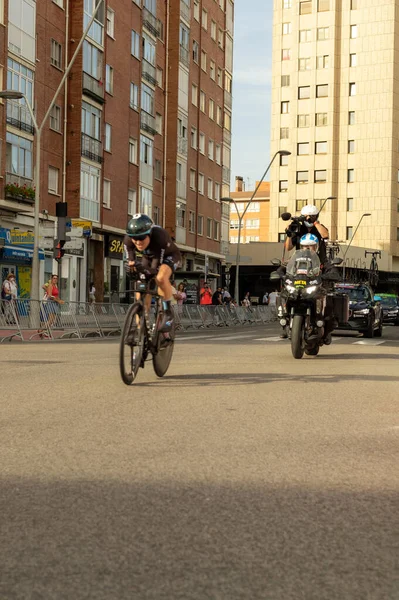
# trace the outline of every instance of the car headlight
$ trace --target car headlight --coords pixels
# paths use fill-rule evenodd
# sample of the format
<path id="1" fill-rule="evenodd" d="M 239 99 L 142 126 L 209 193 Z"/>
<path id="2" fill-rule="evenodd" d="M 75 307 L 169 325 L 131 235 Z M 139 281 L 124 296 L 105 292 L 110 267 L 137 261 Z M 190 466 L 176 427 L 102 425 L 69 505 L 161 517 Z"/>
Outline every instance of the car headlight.
<path id="1" fill-rule="evenodd" d="M 354 311 L 355 316 L 356 315 L 364 315 L 369 314 L 370 310 L 371 309 L 367 308 L 365 309 Z"/>
<path id="2" fill-rule="evenodd" d="M 290 285 L 286 285 L 286 287 L 287 291 L 291 293 L 296 291 L 296 288 L 294 286 Z"/>
<path id="3" fill-rule="evenodd" d="M 315 284 L 314 286 L 310 286 L 306 288 L 306 292 L 309 294 L 311 294 L 315 292 L 317 288 L 317 287 Z"/>

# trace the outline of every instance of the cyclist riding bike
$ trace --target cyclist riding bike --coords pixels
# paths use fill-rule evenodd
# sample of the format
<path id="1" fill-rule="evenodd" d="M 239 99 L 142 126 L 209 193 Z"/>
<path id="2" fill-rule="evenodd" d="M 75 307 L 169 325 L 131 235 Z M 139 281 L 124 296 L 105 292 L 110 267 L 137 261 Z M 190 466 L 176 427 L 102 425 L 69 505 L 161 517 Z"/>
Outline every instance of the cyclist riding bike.
<path id="1" fill-rule="evenodd" d="M 164 332 L 170 332 L 173 326 L 173 313 L 171 307 L 173 291 L 170 279 L 173 274 L 181 265 L 181 256 L 180 251 L 167 231 L 161 227 L 154 224 L 151 218 L 144 214 L 136 214 L 128 221 L 124 244 L 130 270 L 141 270 L 149 274 L 153 273 L 161 295 L 163 299 L 163 317 L 158 330 Z"/>

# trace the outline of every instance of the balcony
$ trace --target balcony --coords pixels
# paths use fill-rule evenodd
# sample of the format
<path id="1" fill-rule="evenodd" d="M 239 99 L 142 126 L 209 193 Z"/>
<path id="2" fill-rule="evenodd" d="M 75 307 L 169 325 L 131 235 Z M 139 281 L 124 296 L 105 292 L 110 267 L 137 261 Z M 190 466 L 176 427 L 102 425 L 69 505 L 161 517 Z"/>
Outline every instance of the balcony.
<path id="1" fill-rule="evenodd" d="M 222 168 L 222 182 L 225 183 L 230 184 L 231 174 L 230 169 L 224 166 Z"/>
<path id="2" fill-rule="evenodd" d="M 139 178 L 140 183 L 144 183 L 146 185 L 153 186 L 153 166 L 146 163 L 142 161 L 140 161 L 140 165 Z"/>
<path id="3" fill-rule="evenodd" d="M 176 226 L 175 235 L 177 244 L 186 244 L 186 230 L 185 228 L 180 226 Z"/>
<path id="4" fill-rule="evenodd" d="M 180 0 L 180 17 L 183 19 L 190 25 L 191 12 L 189 4 L 187 4 L 185 0 Z"/>
<path id="5" fill-rule="evenodd" d="M 35 190 L 33 186 L 33 180 L 13 173 L 6 172 L 5 198 L 15 200 L 28 203 L 33 204 L 35 200 Z"/>
<path id="6" fill-rule="evenodd" d="M 190 63 L 189 50 L 184 47 L 180 45 L 180 62 L 181 62 L 187 67 L 189 67 Z"/>
<path id="7" fill-rule="evenodd" d="M 156 68 L 150 63 L 147 60 L 143 59 L 142 62 L 142 77 L 148 81 L 150 83 L 155 86 L 157 85 L 156 72 Z"/>
<path id="8" fill-rule="evenodd" d="M 8 124 L 23 131 L 33 134 L 34 130 L 30 113 L 26 105 L 19 101 L 8 100 L 7 105 L 7 115 L 6 119 Z"/>
<path id="9" fill-rule="evenodd" d="M 92 24 L 88 33 L 88 38 L 91 38 L 95 42 L 101 46 L 104 46 L 104 27 L 102 23 L 95 18 Z M 91 15 L 85 12 L 84 17 L 84 29 L 86 29 L 88 25 L 91 18 Z"/>
<path id="10" fill-rule="evenodd" d="M 177 197 L 182 199 L 186 199 L 186 190 L 187 186 L 185 181 L 182 181 L 176 180 L 176 195 Z"/>
<path id="11" fill-rule="evenodd" d="M 231 110 L 232 106 L 232 94 L 226 91 L 224 93 L 224 106 L 229 109 Z"/>
<path id="12" fill-rule="evenodd" d="M 223 143 L 229 146 L 231 146 L 231 132 L 224 128 L 223 131 Z"/>
<path id="13" fill-rule="evenodd" d="M 153 135 L 157 135 L 156 121 L 154 117 L 148 113 L 142 110 L 140 114 L 140 125 L 141 129 Z"/>
<path id="14" fill-rule="evenodd" d="M 155 37 L 161 37 L 162 28 L 162 24 L 160 22 L 147 8 L 143 7 L 142 12 L 143 21 L 143 25 L 149 32 L 151 34 Z"/>
<path id="15" fill-rule="evenodd" d="M 82 86 L 83 90 L 83 93 L 90 97 L 96 101 L 102 104 L 105 102 L 104 97 L 105 94 L 103 82 L 96 79 L 87 73 L 83 71 L 83 82 Z"/>
<path id="16" fill-rule="evenodd" d="M 222 202 L 221 205 L 221 212 L 222 218 L 230 219 L 230 204 L 226 202 Z"/>
<path id="17" fill-rule="evenodd" d="M 178 145 L 177 149 L 180 154 L 187 156 L 188 150 L 188 142 L 187 138 L 179 137 L 178 138 Z"/>
<path id="18" fill-rule="evenodd" d="M 102 142 L 82 132 L 81 137 L 81 155 L 95 162 L 102 163 L 103 161 L 103 149 Z"/>

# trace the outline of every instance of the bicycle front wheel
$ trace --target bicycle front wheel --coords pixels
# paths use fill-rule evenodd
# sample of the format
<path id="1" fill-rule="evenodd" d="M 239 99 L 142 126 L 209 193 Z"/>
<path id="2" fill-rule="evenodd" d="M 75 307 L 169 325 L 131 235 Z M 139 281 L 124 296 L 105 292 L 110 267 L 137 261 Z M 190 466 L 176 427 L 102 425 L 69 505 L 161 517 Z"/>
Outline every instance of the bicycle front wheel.
<path id="1" fill-rule="evenodd" d="M 153 354 L 153 365 L 155 373 L 159 377 L 163 377 L 169 368 L 173 353 L 175 336 L 175 325 L 173 324 L 172 330 L 167 333 L 157 333 L 156 350 Z"/>
<path id="2" fill-rule="evenodd" d="M 120 372 L 123 382 L 127 385 L 131 385 L 135 379 L 139 368 L 142 363 L 145 337 L 145 325 L 142 305 L 138 303 L 134 303 L 128 310 L 121 336 L 120 345 Z"/>

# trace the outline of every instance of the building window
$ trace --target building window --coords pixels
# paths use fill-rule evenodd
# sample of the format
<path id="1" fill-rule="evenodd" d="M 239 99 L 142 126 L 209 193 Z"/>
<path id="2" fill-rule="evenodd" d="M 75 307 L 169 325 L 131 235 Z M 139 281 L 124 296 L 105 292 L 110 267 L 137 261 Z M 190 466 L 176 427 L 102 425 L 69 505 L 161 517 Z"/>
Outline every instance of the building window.
<path id="1" fill-rule="evenodd" d="M 191 96 L 192 104 L 197 107 L 198 105 L 198 87 L 194 84 L 192 84 L 192 94 Z"/>
<path id="2" fill-rule="evenodd" d="M 282 61 L 290 60 L 291 58 L 291 50 L 289 49 L 282 49 Z"/>
<path id="3" fill-rule="evenodd" d="M 260 220 L 258 219 L 247 219 L 246 222 L 246 229 L 259 229 L 260 225 Z"/>
<path id="4" fill-rule="evenodd" d="M 162 179 L 162 165 L 161 160 L 157 159 L 155 161 L 154 178 L 161 181 Z"/>
<path id="5" fill-rule="evenodd" d="M 194 0 L 193 5 L 193 14 L 194 18 L 198 23 L 200 19 L 199 16 L 199 0 Z"/>
<path id="6" fill-rule="evenodd" d="M 204 9 L 202 9 L 202 18 L 201 22 L 202 26 L 206 31 L 208 27 L 208 14 L 206 10 Z"/>
<path id="7" fill-rule="evenodd" d="M 281 114 L 288 114 L 289 112 L 289 101 L 285 101 L 281 102 Z"/>
<path id="8" fill-rule="evenodd" d="M 324 84 L 320 85 L 317 85 L 316 88 L 316 96 L 317 98 L 326 97 L 328 96 L 328 84 Z"/>
<path id="9" fill-rule="evenodd" d="M 155 126 L 156 130 L 159 135 L 163 135 L 163 117 L 160 113 L 156 113 L 155 118 Z"/>
<path id="10" fill-rule="evenodd" d="M 354 67 L 357 66 L 357 54 L 353 53 L 349 55 L 350 61 L 349 60 L 350 67 Z"/>
<path id="11" fill-rule="evenodd" d="M 306 114 L 302 114 L 297 116 L 297 124 L 298 128 L 305 127 L 309 127 L 310 123 L 310 115 Z"/>
<path id="12" fill-rule="evenodd" d="M 220 187 L 221 187 L 219 183 L 215 182 L 214 193 L 214 198 L 216 201 L 220 201 Z"/>
<path id="13" fill-rule="evenodd" d="M 209 139 L 208 142 L 208 158 L 213 161 L 214 159 L 214 141 Z"/>
<path id="14" fill-rule="evenodd" d="M 6 169 L 7 173 L 27 179 L 32 180 L 32 142 L 24 138 L 11 133 L 7 132 L 6 137 Z"/>
<path id="15" fill-rule="evenodd" d="M 153 214 L 152 213 L 152 190 L 144 187 L 140 185 L 139 192 L 139 212 L 149 215 Z"/>
<path id="16" fill-rule="evenodd" d="M 306 99 L 310 98 L 310 86 L 303 86 L 298 88 L 298 99 Z"/>
<path id="17" fill-rule="evenodd" d="M 354 169 L 348 169 L 347 174 L 347 179 L 348 183 L 350 183 L 354 182 Z"/>
<path id="18" fill-rule="evenodd" d="M 205 91 L 204 93 L 201 89 L 200 96 L 200 109 L 204 114 L 206 111 L 206 98 Z"/>
<path id="19" fill-rule="evenodd" d="M 290 75 L 282 75 L 281 78 L 281 87 L 289 87 L 290 83 Z"/>
<path id="20" fill-rule="evenodd" d="M 282 35 L 286 35 L 291 33 L 292 29 L 292 25 L 290 22 L 286 22 L 282 24 Z"/>
<path id="21" fill-rule="evenodd" d="M 198 191 L 202 196 L 204 193 L 204 175 L 201 173 L 199 173 L 198 176 Z"/>
<path id="22" fill-rule="evenodd" d="M 216 143 L 215 150 L 215 160 L 216 164 L 221 165 L 221 146 L 217 144 Z"/>
<path id="23" fill-rule="evenodd" d="M 142 110 L 151 115 L 154 115 L 154 101 L 155 93 L 153 89 L 146 85 L 147 84 L 142 83 L 141 88 L 141 106 Z"/>
<path id="24" fill-rule="evenodd" d="M 133 83 L 130 83 L 130 108 L 137 110 L 139 109 L 139 86 Z"/>
<path id="25" fill-rule="evenodd" d="M 328 122 L 327 113 L 316 113 L 315 124 L 317 126 L 326 126 Z"/>
<path id="26" fill-rule="evenodd" d="M 308 171 L 297 171 L 296 176 L 296 183 L 299 184 L 308 183 L 309 178 Z"/>
<path id="27" fill-rule="evenodd" d="M 220 126 L 222 126 L 222 108 L 219 106 L 217 106 L 217 124 Z"/>
<path id="28" fill-rule="evenodd" d="M 81 129 L 83 133 L 92 138 L 96 140 L 101 140 L 101 118 L 102 114 L 101 110 L 94 106 L 85 102 L 82 102 L 81 121 Z"/>
<path id="29" fill-rule="evenodd" d="M 103 206 L 106 208 L 110 209 L 111 205 L 111 181 L 104 178 L 103 183 Z"/>
<path id="30" fill-rule="evenodd" d="M 54 3 L 61 8 L 63 8 L 64 7 L 63 2 L 63 0 L 53 0 Z M 1 0 L 0 2 L 0 8 L 2 5 Z"/>
<path id="31" fill-rule="evenodd" d="M 279 243 L 283 243 L 285 242 L 286 234 L 284 233 L 279 233 L 278 236 L 278 241 Z"/>
<path id="32" fill-rule="evenodd" d="M 193 127 L 191 129 L 190 139 L 191 147 L 195 149 L 197 149 L 197 129 Z"/>
<path id="33" fill-rule="evenodd" d="M 115 15 L 114 11 L 110 8 L 108 6 L 107 10 L 106 27 L 107 33 L 110 37 L 114 38 L 114 21 Z"/>
<path id="34" fill-rule="evenodd" d="M 83 71 L 98 81 L 102 81 L 103 77 L 103 53 L 98 48 L 86 41 L 85 41 L 83 45 Z"/>
<path id="35" fill-rule="evenodd" d="M 287 127 L 282 127 L 284 128 L 280 128 L 280 139 L 289 139 L 289 128 Z"/>
<path id="36" fill-rule="evenodd" d="M 107 64 L 106 67 L 106 82 L 105 89 L 107 93 L 112 94 L 113 94 L 113 67 Z"/>
<path id="37" fill-rule="evenodd" d="M 355 96 L 356 94 L 356 83 L 349 83 L 349 96 Z"/>
<path id="38" fill-rule="evenodd" d="M 199 45 L 197 41 L 195 40 L 193 40 L 192 52 L 193 54 L 193 60 L 197 65 L 199 62 Z"/>
<path id="39" fill-rule="evenodd" d="M 180 202 L 177 202 L 176 207 L 176 226 L 180 227 L 185 228 L 186 207 L 184 203 Z"/>
<path id="40" fill-rule="evenodd" d="M 144 135 L 140 135 L 140 162 L 145 164 L 149 166 L 153 166 L 153 147 L 154 143 L 153 140 Z"/>
<path id="41" fill-rule="evenodd" d="M 316 68 L 319 69 L 324 69 L 328 68 L 329 64 L 329 56 L 327 55 L 316 56 Z"/>
<path id="42" fill-rule="evenodd" d="M 138 59 L 140 59 L 140 34 L 132 29 L 131 36 L 131 55 Z"/>
<path id="43" fill-rule="evenodd" d="M 350 28 L 350 38 L 353 39 L 357 38 L 358 36 L 358 29 L 357 25 L 351 25 Z"/>
<path id="44" fill-rule="evenodd" d="M 80 217 L 94 221 L 99 221 L 100 213 L 100 182 L 101 170 L 85 163 L 81 163 L 80 202 Z"/>
<path id="45" fill-rule="evenodd" d="M 355 123 L 355 111 L 349 111 L 348 116 L 348 124 L 350 125 L 354 125 Z"/>
<path id="46" fill-rule="evenodd" d="M 196 190 L 196 172 L 194 169 L 190 169 L 190 189 L 194 191 Z"/>
<path id="47" fill-rule="evenodd" d="M 218 32 L 218 45 L 222 50 L 224 46 L 224 31 L 221 29 L 219 29 Z"/>
<path id="48" fill-rule="evenodd" d="M 61 69 L 62 65 L 62 47 L 60 43 L 53 39 L 51 39 L 51 46 L 50 61 L 51 65 L 52 65 L 60 69 Z"/>
<path id="49" fill-rule="evenodd" d="M 302 143 L 298 143 L 297 146 L 297 155 L 308 155 L 309 153 L 310 143 L 308 142 L 304 142 Z"/>
<path id="50" fill-rule="evenodd" d="M 327 27 L 321 27 L 317 29 L 317 40 L 320 41 L 327 40 L 329 37 L 329 28 Z"/>
<path id="51" fill-rule="evenodd" d="M 191 233 L 195 233 L 195 212 L 193 211 L 189 211 L 189 232 Z"/>
<path id="52" fill-rule="evenodd" d="M 212 238 L 212 220 L 211 218 L 207 218 L 207 238 Z"/>
<path id="53" fill-rule="evenodd" d="M 232 230 L 238 230 L 239 228 L 239 220 L 230 220 L 230 223 L 229 228 Z"/>
<path id="54" fill-rule="evenodd" d="M 347 228 L 346 226 L 346 240 L 349 241 L 352 239 L 353 235 L 353 228 L 352 226 L 348 226 Z"/>
<path id="55" fill-rule="evenodd" d="M 216 65 L 214 61 L 212 60 L 210 60 L 210 64 L 209 69 L 210 78 L 214 81 L 215 81 L 216 75 Z"/>
<path id="56" fill-rule="evenodd" d="M 132 215 L 137 213 L 137 209 L 136 204 L 137 193 L 136 190 L 130 189 L 128 191 L 128 215 L 132 216 Z"/>
<path id="57" fill-rule="evenodd" d="M 225 109 L 224 116 L 224 128 L 228 130 L 229 131 L 231 131 L 231 114 L 226 110 Z"/>
<path id="58" fill-rule="evenodd" d="M 327 152 L 327 141 L 320 141 L 315 143 L 315 154 L 326 154 Z"/>
<path id="59" fill-rule="evenodd" d="M 299 31 L 299 42 L 301 43 L 306 42 L 310 42 L 312 38 L 312 31 L 309 29 L 304 29 Z"/>
<path id="60" fill-rule="evenodd" d="M 280 166 L 288 166 L 288 163 L 289 155 L 280 155 L 280 160 L 279 162 Z"/>
<path id="61" fill-rule="evenodd" d="M 105 151 L 110 152 L 111 152 L 112 128 L 112 126 L 110 124 L 106 123 L 105 126 L 105 145 L 104 147 Z"/>
<path id="62" fill-rule="evenodd" d="M 326 182 L 327 180 L 327 171 L 325 170 L 315 170 L 314 175 L 314 181 L 315 183 Z"/>
<path id="63" fill-rule="evenodd" d="M 292 6 L 292 0 L 283 0 L 283 9 L 290 9 Z"/>
<path id="64" fill-rule="evenodd" d="M 203 235 L 203 217 L 202 215 L 198 215 L 197 224 L 197 231 L 198 235 Z"/>
<path id="65" fill-rule="evenodd" d="M 58 194 L 59 178 L 59 169 L 51 166 L 49 166 L 48 173 L 48 192 L 52 194 Z"/>
<path id="66" fill-rule="evenodd" d="M 347 211 L 350 212 L 354 210 L 354 199 L 352 198 L 347 198 Z"/>
<path id="67" fill-rule="evenodd" d="M 211 39 L 214 41 L 216 41 L 217 35 L 217 25 L 215 21 L 213 19 L 211 22 Z"/>
<path id="68" fill-rule="evenodd" d="M 279 219 L 286 211 L 287 213 L 287 206 L 280 206 L 279 209 Z"/>
<path id="69" fill-rule="evenodd" d="M 306 71 L 311 69 L 311 60 L 308 56 L 308 58 L 300 58 L 298 61 L 298 70 L 301 71 Z"/>
<path id="70" fill-rule="evenodd" d="M 287 192 L 288 190 L 288 180 L 280 180 L 279 183 L 279 192 Z"/>
<path id="71" fill-rule="evenodd" d="M 218 221 L 214 220 L 213 225 L 214 236 L 214 240 L 218 241 L 219 239 L 219 229 L 220 225 Z"/>
<path id="72" fill-rule="evenodd" d="M 223 73 L 222 69 L 218 67 L 217 70 L 217 83 L 219 87 L 223 87 Z"/>
<path id="73" fill-rule="evenodd" d="M 207 68 L 207 55 L 205 51 L 203 49 L 201 52 L 201 67 L 204 72 L 206 72 Z"/>
<path id="74" fill-rule="evenodd" d="M 205 134 L 201 132 L 200 131 L 199 142 L 199 150 L 201 154 L 205 154 Z"/>
<path id="75" fill-rule="evenodd" d="M 27 98 L 32 108 L 34 104 L 33 96 L 34 76 L 34 72 L 30 69 L 8 57 L 7 66 L 7 89 L 17 91 L 24 93 Z M 7 113 L 13 110 L 13 105 L 9 102 L 7 106 Z M 26 115 L 30 124 L 31 120 L 30 116 Z M 23 108 L 24 112 L 27 109 Z M 1 6 L 1 0 L 0 1 L 0 8 Z"/>
<path id="76" fill-rule="evenodd" d="M 311 14 L 312 10 L 312 1 L 310 0 L 303 0 L 300 2 L 299 9 L 299 13 L 300 15 Z"/>
<path id="77" fill-rule="evenodd" d="M 163 70 L 159 67 L 157 67 L 156 70 L 156 77 L 157 83 L 160 88 L 163 88 Z"/>
<path id="78" fill-rule="evenodd" d="M 214 120 L 214 102 L 211 98 L 209 101 L 208 108 L 208 114 L 210 119 L 213 120 Z"/>
<path id="79" fill-rule="evenodd" d="M 136 139 L 130 137 L 129 142 L 129 162 L 133 164 L 137 164 L 137 151 L 138 143 Z"/>
<path id="80" fill-rule="evenodd" d="M 50 116 L 50 129 L 51 129 L 58 132 L 61 131 L 61 107 L 56 105 L 54 105 L 51 111 Z"/>
<path id="81" fill-rule="evenodd" d="M 318 9 L 317 7 L 318 12 L 330 11 L 330 0 L 318 0 Z"/>
<path id="82" fill-rule="evenodd" d="M 213 180 L 209 178 L 208 177 L 207 192 L 208 198 L 212 200 L 213 198 Z"/>
<path id="83" fill-rule="evenodd" d="M 348 153 L 351 154 L 355 152 L 355 141 L 353 140 L 348 140 Z"/>

